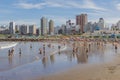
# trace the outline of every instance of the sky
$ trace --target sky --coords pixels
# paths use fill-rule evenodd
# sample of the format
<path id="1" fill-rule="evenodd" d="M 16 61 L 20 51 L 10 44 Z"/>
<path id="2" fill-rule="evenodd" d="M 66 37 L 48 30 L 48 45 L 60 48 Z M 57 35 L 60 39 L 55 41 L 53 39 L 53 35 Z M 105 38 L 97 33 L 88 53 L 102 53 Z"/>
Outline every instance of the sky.
<path id="1" fill-rule="evenodd" d="M 49 21 L 50 19 L 54 20 L 56 26 L 58 25 L 65 24 L 66 21 L 70 19 L 74 22 L 75 22 L 75 18 L 77 14 L 78 15 L 82 13 L 84 13 L 88 14 L 88 20 L 94 22 L 96 21 L 97 22 L 101 17 L 104 18 L 104 19 L 107 24 L 110 24 L 117 23 L 119 19 L 120 21 L 120 0 L 0 0 L 0 23 L 1 25 L 5 24 L 9 24 L 10 21 L 15 21 L 17 25 L 18 24 L 36 24 L 39 28 L 40 22 L 40 20 L 42 16 L 46 17 Z"/>

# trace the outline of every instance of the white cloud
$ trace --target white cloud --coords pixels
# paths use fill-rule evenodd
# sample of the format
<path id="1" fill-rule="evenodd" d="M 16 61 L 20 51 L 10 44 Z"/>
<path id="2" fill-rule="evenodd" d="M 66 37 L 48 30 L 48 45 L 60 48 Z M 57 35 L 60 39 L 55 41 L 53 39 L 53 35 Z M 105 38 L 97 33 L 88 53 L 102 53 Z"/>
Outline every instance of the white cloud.
<path id="1" fill-rule="evenodd" d="M 55 0 L 44 0 L 44 2 L 36 3 L 37 4 L 33 3 L 35 4 L 31 3 L 26 3 L 24 2 L 16 4 L 17 6 L 25 9 L 33 9 L 34 8 L 39 9 L 47 7 L 54 7 L 67 8 L 73 8 L 86 9 L 90 9 L 101 10 L 105 10 L 107 9 L 98 6 L 91 0 L 83 0 L 83 2 L 81 5 L 80 1 L 72 0 L 67 1 L 61 0 L 63 1 Z"/>
<path id="2" fill-rule="evenodd" d="M 46 2 L 47 5 L 45 6 L 50 7 L 58 7 L 65 8 L 69 8 L 69 6 L 64 4 L 62 4 L 55 2 Z"/>
<path id="3" fill-rule="evenodd" d="M 116 7 L 119 11 L 120 10 L 120 3 L 116 5 Z"/>
<path id="4" fill-rule="evenodd" d="M 45 3 L 34 4 L 32 3 L 20 3 L 18 4 L 14 4 L 17 5 L 19 7 L 26 9 L 32 9 L 33 8 L 40 9 L 45 5 L 47 4 Z"/>
<path id="5" fill-rule="evenodd" d="M 107 18 L 109 17 L 105 18 L 107 23 L 112 24 L 116 24 L 120 19 L 120 18 L 113 17 Z"/>
<path id="6" fill-rule="evenodd" d="M 91 0 L 85 0 L 84 3 L 85 4 L 81 7 L 85 8 L 89 8 L 97 10 L 107 10 L 105 8 L 99 7 Z"/>

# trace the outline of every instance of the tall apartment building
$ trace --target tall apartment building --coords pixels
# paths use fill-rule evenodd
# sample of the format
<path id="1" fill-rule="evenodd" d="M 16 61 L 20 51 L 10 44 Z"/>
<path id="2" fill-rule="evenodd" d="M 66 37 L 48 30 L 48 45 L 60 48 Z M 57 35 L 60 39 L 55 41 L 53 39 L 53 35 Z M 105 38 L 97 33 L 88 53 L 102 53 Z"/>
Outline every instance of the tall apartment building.
<path id="1" fill-rule="evenodd" d="M 20 34 L 25 35 L 29 33 L 29 26 L 24 24 L 22 25 L 20 25 Z"/>
<path id="2" fill-rule="evenodd" d="M 36 32 L 36 26 L 34 25 L 29 25 L 29 32 L 30 34 L 34 34 L 35 36 Z"/>
<path id="3" fill-rule="evenodd" d="M 119 31 L 120 29 L 120 19 L 117 23 L 117 27 Z"/>
<path id="4" fill-rule="evenodd" d="M 105 22 L 103 18 L 100 18 L 98 24 L 98 26 L 100 29 L 101 30 L 105 29 Z"/>
<path id="5" fill-rule="evenodd" d="M 10 34 L 15 34 L 15 22 L 10 22 L 9 25 L 9 30 Z"/>
<path id="6" fill-rule="evenodd" d="M 76 18 L 76 25 L 79 25 L 80 27 L 80 32 L 83 33 L 84 32 L 84 28 L 87 23 L 88 23 L 88 19 L 87 14 L 80 14 L 82 15 L 77 15 Z"/>
<path id="7" fill-rule="evenodd" d="M 44 17 L 42 17 L 41 20 L 41 35 L 43 36 L 47 35 L 47 27 L 48 23 L 47 25 L 47 19 Z"/>
<path id="8" fill-rule="evenodd" d="M 51 20 L 49 22 L 49 35 L 53 35 L 54 33 L 54 22 L 55 21 Z"/>

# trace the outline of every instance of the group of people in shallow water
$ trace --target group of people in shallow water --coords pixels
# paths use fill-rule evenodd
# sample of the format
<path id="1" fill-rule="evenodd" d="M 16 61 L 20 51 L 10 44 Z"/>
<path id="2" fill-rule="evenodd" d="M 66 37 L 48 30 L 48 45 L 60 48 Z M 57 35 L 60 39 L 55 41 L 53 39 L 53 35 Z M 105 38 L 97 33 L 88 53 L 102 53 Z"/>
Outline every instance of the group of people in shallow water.
<path id="1" fill-rule="evenodd" d="M 8 56 L 11 57 L 14 55 L 14 48 L 10 49 L 8 51 Z M 19 55 L 21 55 L 21 48 L 19 48 Z"/>
<path id="2" fill-rule="evenodd" d="M 87 40 L 88 41 L 82 40 L 84 41 L 71 41 L 72 45 L 71 43 L 73 53 L 83 53 L 81 54 L 86 53 L 88 56 L 88 54 L 92 49 L 92 51 L 97 50 L 104 50 L 105 47 L 107 43 L 113 44 L 113 48 L 114 48 L 116 52 L 118 48 L 118 45 L 119 43 L 115 41 L 110 41 L 112 42 L 108 41 L 106 41 L 102 40 L 104 41 L 94 40 L 95 41 Z"/>
<path id="3" fill-rule="evenodd" d="M 92 44 L 93 43 L 94 43 L 99 46 L 100 44 L 100 46 L 107 43 L 106 41 L 101 41 L 97 40 L 93 41 L 87 40 L 83 40 L 85 41 L 69 41 L 68 40 L 68 44 L 71 43 L 73 44 L 70 46 L 72 49 L 73 53 L 77 53 L 79 51 L 80 47 L 80 46 L 84 47 L 84 51 L 87 53 L 88 53 L 90 48 L 91 48 Z M 39 54 L 43 54 L 43 52 L 45 56 L 46 49 L 46 44 L 43 44 L 42 48 L 39 48 Z M 8 51 L 8 56 L 13 56 L 14 52 L 14 48 L 10 49 Z M 118 49 L 118 45 L 117 42 L 112 42 L 113 45 L 116 51 Z M 48 45 L 47 43 L 47 47 L 52 48 L 53 50 L 54 46 L 53 44 L 52 46 L 50 42 Z M 19 55 L 22 55 L 22 51 L 20 47 L 19 50 Z M 67 42 L 67 41 L 60 40 L 62 41 L 59 42 L 61 42 L 65 45 Z M 60 52 L 61 46 L 61 45 L 58 45 L 58 49 Z M 30 48 L 32 48 L 32 46 L 30 43 Z M 81 45 L 81 43 L 82 43 L 82 44 Z"/>
<path id="4" fill-rule="evenodd" d="M 42 48 L 39 48 L 39 54 L 43 54 L 43 52 L 45 56 L 46 48 L 46 46 L 44 43 Z M 14 48 L 8 50 L 8 54 L 9 58 L 11 56 L 13 56 L 14 52 Z M 52 45 L 50 44 L 47 45 L 50 49 L 52 47 L 53 50 L 54 46 L 55 45 L 50 46 Z M 21 48 L 19 48 L 19 54 L 21 57 L 22 52 Z M 30 43 L 30 49 L 32 49 L 32 45 Z M 58 46 L 59 50 L 61 46 Z"/>
<path id="5" fill-rule="evenodd" d="M 45 44 L 43 44 L 43 49 L 41 48 L 39 48 L 39 52 L 40 54 L 44 53 L 45 56 Z"/>
<path id="6" fill-rule="evenodd" d="M 8 52 L 8 56 L 13 56 L 14 52 L 14 48 L 13 48 L 10 50 L 9 48 Z"/>

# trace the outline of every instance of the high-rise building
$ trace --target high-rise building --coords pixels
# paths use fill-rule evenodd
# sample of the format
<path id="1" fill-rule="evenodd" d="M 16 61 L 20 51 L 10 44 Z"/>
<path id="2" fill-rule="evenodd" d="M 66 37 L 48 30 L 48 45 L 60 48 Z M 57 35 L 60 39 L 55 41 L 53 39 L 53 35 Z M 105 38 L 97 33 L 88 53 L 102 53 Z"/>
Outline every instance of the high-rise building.
<path id="1" fill-rule="evenodd" d="M 60 26 L 56 26 L 55 28 L 54 26 L 54 34 L 59 34 L 59 30 L 62 28 Z"/>
<path id="2" fill-rule="evenodd" d="M 100 29 L 101 30 L 105 29 L 105 22 L 103 18 L 100 18 L 98 24 L 98 26 Z"/>
<path id="3" fill-rule="evenodd" d="M 29 26 L 24 24 L 22 25 L 20 25 L 20 33 L 23 35 L 25 35 L 29 33 Z"/>
<path id="4" fill-rule="evenodd" d="M 62 25 L 63 30 L 63 34 L 70 34 L 71 33 L 70 29 L 72 24 L 71 20 L 67 20 L 69 21 L 66 21 L 66 25 Z"/>
<path id="5" fill-rule="evenodd" d="M 92 22 L 88 22 L 85 26 L 84 28 L 84 32 L 93 32 L 93 26 Z"/>
<path id="6" fill-rule="evenodd" d="M 64 24 L 61 25 L 61 30 L 60 30 L 62 34 L 67 34 L 68 31 L 66 30 L 68 30 L 66 25 Z"/>
<path id="7" fill-rule="evenodd" d="M 20 27 L 20 25 L 16 25 L 15 28 L 15 32 L 18 33 L 19 33 Z"/>
<path id="8" fill-rule="evenodd" d="M 54 22 L 55 21 L 51 20 L 49 22 L 49 35 L 53 35 L 54 33 Z"/>
<path id="9" fill-rule="evenodd" d="M 36 35 L 39 36 L 40 34 L 40 29 L 38 27 L 36 30 Z"/>
<path id="10" fill-rule="evenodd" d="M 44 17 L 42 17 L 41 20 L 41 35 L 43 36 L 47 35 L 47 27 L 48 23 L 47 25 L 47 19 Z"/>
<path id="11" fill-rule="evenodd" d="M 118 29 L 120 30 L 120 21 L 118 21 L 117 24 Z"/>
<path id="12" fill-rule="evenodd" d="M 15 34 L 15 22 L 10 22 L 9 25 L 9 30 L 10 34 Z"/>
<path id="13" fill-rule="evenodd" d="M 29 25 L 29 33 L 32 34 L 36 34 L 36 26 L 34 25 Z"/>
<path id="14" fill-rule="evenodd" d="M 84 31 L 84 27 L 87 23 L 88 21 L 87 14 L 80 14 L 82 15 L 77 15 L 76 18 L 76 25 L 79 25 L 80 27 L 80 32 L 83 33 Z"/>

